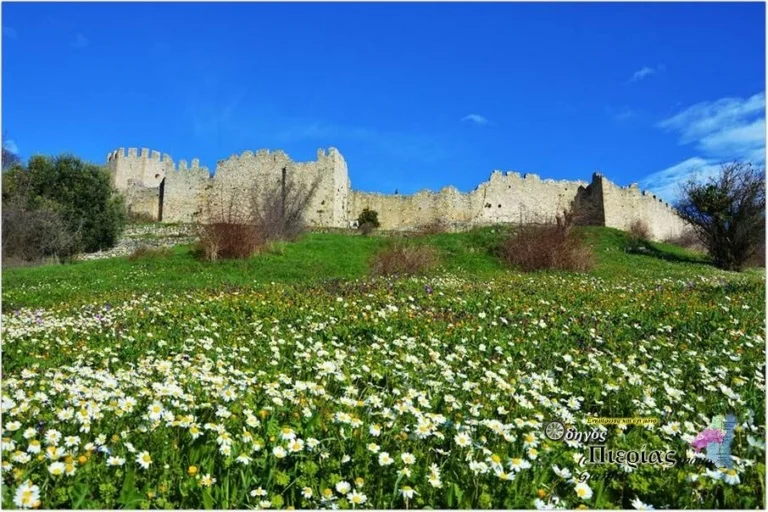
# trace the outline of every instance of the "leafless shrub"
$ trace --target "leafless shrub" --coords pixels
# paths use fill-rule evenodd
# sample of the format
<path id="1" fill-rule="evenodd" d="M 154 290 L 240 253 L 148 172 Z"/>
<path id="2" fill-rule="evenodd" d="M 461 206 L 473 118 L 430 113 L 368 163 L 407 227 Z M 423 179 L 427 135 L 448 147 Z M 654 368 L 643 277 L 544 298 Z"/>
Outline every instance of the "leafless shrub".
<path id="1" fill-rule="evenodd" d="M 670 244 L 676 245 L 685 249 L 701 252 L 706 252 L 706 247 L 702 244 L 697 235 L 692 229 L 686 229 L 679 235 L 665 239 L 664 242 Z"/>
<path id="2" fill-rule="evenodd" d="M 72 233 L 67 223 L 54 205 L 43 204 L 34 208 L 30 208 L 26 201 L 17 196 L 9 198 L 4 202 L 2 209 L 2 242 L 3 260 L 13 261 L 36 262 L 54 259 L 71 254 L 76 240 L 77 233 Z"/>
<path id="3" fill-rule="evenodd" d="M 418 230 L 418 234 L 425 236 L 446 233 L 449 229 L 448 223 L 441 218 L 439 218 L 424 224 L 420 226 Z"/>
<path id="4" fill-rule="evenodd" d="M 634 220 L 630 225 L 629 230 L 630 236 L 634 239 L 641 241 L 647 241 L 651 239 L 650 229 L 647 224 L 647 223 L 641 220 Z"/>
<path id="5" fill-rule="evenodd" d="M 285 175 L 281 181 L 270 183 L 242 192 L 233 190 L 225 191 L 221 190 L 211 191 L 204 209 L 203 222 L 198 223 L 199 251 L 203 259 L 210 261 L 233 258 L 248 258 L 263 249 L 270 242 L 295 239 L 306 230 L 304 215 L 314 196 L 319 184 L 318 180 L 307 186 L 298 183 Z"/>
<path id="6" fill-rule="evenodd" d="M 368 236 L 375 231 L 376 227 L 373 223 L 367 222 L 364 223 L 359 225 L 358 228 L 362 235 L 364 236 Z"/>
<path id="7" fill-rule="evenodd" d="M 251 215 L 254 222 L 259 225 L 267 241 L 288 240 L 294 240 L 307 230 L 304 215 L 316 193 L 320 180 L 315 180 L 310 185 L 301 184 L 285 175 L 281 182 L 265 186 L 262 190 L 256 189 L 252 190 L 250 196 Z"/>
<path id="8" fill-rule="evenodd" d="M 439 254 L 436 248 L 424 245 L 407 245 L 400 241 L 397 241 L 376 253 L 371 262 L 371 274 L 386 276 L 392 275 L 405 276 L 422 274 L 435 267 L 439 262 Z"/>
<path id="9" fill-rule="evenodd" d="M 572 230 L 575 215 L 571 212 L 563 212 L 562 216 L 557 216 L 554 223 L 550 222 L 542 224 L 520 224 L 505 241 L 501 248 L 502 259 L 509 265 L 527 272 L 548 269 L 574 271 L 587 271 L 594 267 L 594 257 L 592 252 L 581 237 Z"/>
<path id="10" fill-rule="evenodd" d="M 198 252 L 205 261 L 213 261 L 236 258 L 243 259 L 248 258 L 257 252 L 265 242 L 263 232 L 253 219 L 240 196 L 231 191 L 223 191 L 219 190 L 210 192 L 204 207 L 204 221 L 197 225 L 199 242 L 197 246 Z"/>
<path id="11" fill-rule="evenodd" d="M 155 247 L 139 246 L 128 256 L 128 260 L 132 262 L 142 259 L 147 259 L 167 257 L 171 256 L 173 252 L 172 248 L 168 247 Z"/>

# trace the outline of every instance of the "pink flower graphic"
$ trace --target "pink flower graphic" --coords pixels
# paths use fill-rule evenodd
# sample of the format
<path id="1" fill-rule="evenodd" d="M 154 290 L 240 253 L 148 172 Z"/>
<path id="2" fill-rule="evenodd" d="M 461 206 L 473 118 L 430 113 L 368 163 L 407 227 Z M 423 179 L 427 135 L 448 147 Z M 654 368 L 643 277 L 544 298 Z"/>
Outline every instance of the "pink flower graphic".
<path id="1" fill-rule="evenodd" d="M 705 448 L 710 443 L 722 443 L 725 436 L 725 432 L 718 429 L 708 428 L 700 432 L 691 443 L 697 453 L 703 448 Z"/>

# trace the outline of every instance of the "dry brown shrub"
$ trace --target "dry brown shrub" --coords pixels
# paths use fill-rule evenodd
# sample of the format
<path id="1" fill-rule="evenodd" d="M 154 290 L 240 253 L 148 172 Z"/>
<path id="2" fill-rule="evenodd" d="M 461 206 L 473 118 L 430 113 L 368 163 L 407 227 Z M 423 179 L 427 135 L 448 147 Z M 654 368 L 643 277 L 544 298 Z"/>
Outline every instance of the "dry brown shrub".
<path id="1" fill-rule="evenodd" d="M 368 236 L 374 232 L 376 228 L 375 224 L 368 222 L 366 222 L 358 226 L 359 230 L 363 236 Z"/>
<path id="2" fill-rule="evenodd" d="M 439 254 L 436 248 L 423 245 L 408 245 L 398 240 L 374 255 L 370 265 L 372 274 L 383 276 L 408 276 L 422 274 L 435 267 L 439 262 Z"/>
<path id="3" fill-rule="evenodd" d="M 572 230 L 573 216 L 565 211 L 562 216 L 557 216 L 555 223 L 531 224 L 520 224 L 505 241 L 501 248 L 502 259 L 509 265 L 526 272 L 542 270 L 561 270 L 582 272 L 591 270 L 594 266 L 594 256 L 591 249 L 579 235 Z"/>
<path id="4" fill-rule="evenodd" d="M 128 260 L 133 262 L 142 259 L 146 259 L 171 256 L 173 252 L 172 248 L 168 247 L 155 247 L 139 246 L 128 256 Z"/>
<path id="5" fill-rule="evenodd" d="M 647 223 L 641 220 L 634 220 L 630 225 L 629 230 L 630 236 L 634 239 L 642 241 L 647 241 L 651 239 L 650 229 L 647 224 Z"/>
<path id="6" fill-rule="evenodd" d="M 706 249 L 693 229 L 685 229 L 680 235 L 668 238 L 663 242 L 670 244 L 676 245 L 685 249 L 701 252 L 706 252 Z"/>
<path id="7" fill-rule="evenodd" d="M 236 258 L 245 259 L 259 252 L 272 242 L 282 240 L 293 240 L 300 236 L 306 229 L 304 214 L 316 192 L 319 182 L 316 180 L 307 186 L 296 182 L 285 175 L 282 180 L 255 187 L 242 194 L 235 190 L 211 192 L 208 196 L 204 217 L 206 221 L 198 223 L 198 234 L 199 238 L 198 251 L 204 260 L 211 261 Z"/>
<path id="8" fill-rule="evenodd" d="M 434 235 L 438 234 L 445 233 L 449 230 L 449 224 L 442 219 L 436 219 L 432 221 L 424 224 L 420 226 L 418 230 L 418 234 L 423 236 Z"/>

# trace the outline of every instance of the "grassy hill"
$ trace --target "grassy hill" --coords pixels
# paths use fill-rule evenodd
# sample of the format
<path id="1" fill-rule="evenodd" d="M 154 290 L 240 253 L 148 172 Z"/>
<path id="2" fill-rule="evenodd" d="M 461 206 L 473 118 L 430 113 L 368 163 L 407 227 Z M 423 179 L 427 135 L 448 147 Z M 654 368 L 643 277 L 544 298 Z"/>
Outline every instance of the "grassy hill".
<path id="1" fill-rule="evenodd" d="M 367 279 L 369 259 L 390 240 L 337 234 L 311 234 L 246 261 L 200 263 L 185 246 L 168 256 L 130 261 L 126 258 L 3 271 L 3 508 L 12 508 L 14 494 L 37 486 L 41 508 L 144 509 L 362 508 L 523 509 L 547 507 L 613 509 L 650 505 L 658 509 L 765 508 L 765 272 L 728 273 L 715 270 L 703 257 L 663 244 L 647 244 L 643 254 L 628 253 L 626 234 L 606 228 L 588 228 L 585 233 L 596 254 L 597 266 L 590 274 L 551 272 L 525 274 L 504 268 L 492 252 L 502 237 L 497 228 L 409 239 L 409 243 L 431 245 L 440 251 L 443 264 L 428 277 Z M 738 425 L 731 446 L 734 467 L 718 469 L 704 459 L 691 460 L 691 442 L 718 415 L 735 414 Z M 584 465 L 587 447 L 548 434 L 550 425 L 604 435 L 606 449 L 638 455 L 628 462 Z M 587 418 L 637 418 L 650 424 L 589 426 Z"/>
<path id="2" fill-rule="evenodd" d="M 211 263 L 199 261 L 193 254 L 191 246 L 177 246 L 170 256 L 152 257 L 131 261 L 126 257 L 41 267 L 4 269 L 2 276 L 4 305 L 6 309 L 31 306 L 48 307 L 63 304 L 79 304 L 96 301 L 122 300 L 134 293 L 178 293 L 195 289 L 250 288 L 273 282 L 310 285 L 325 281 L 366 278 L 370 258 L 391 239 L 384 237 L 366 237 L 350 235 L 309 233 L 295 243 L 276 244 L 267 251 L 246 261 L 234 260 Z M 648 277 L 662 274 L 672 277 L 716 274 L 720 272 L 708 265 L 706 257 L 668 244 L 648 243 L 650 250 L 647 254 L 633 254 L 626 251 L 629 241 L 625 232 L 609 228 L 584 228 L 589 243 L 594 249 L 598 263 L 592 275 L 605 278 L 620 276 Z M 428 244 L 438 248 L 442 262 L 433 274 L 452 273 L 471 279 L 488 279 L 516 273 L 504 267 L 493 252 L 501 239 L 503 228 L 483 228 L 463 233 L 448 233 L 408 239 L 409 243 Z"/>

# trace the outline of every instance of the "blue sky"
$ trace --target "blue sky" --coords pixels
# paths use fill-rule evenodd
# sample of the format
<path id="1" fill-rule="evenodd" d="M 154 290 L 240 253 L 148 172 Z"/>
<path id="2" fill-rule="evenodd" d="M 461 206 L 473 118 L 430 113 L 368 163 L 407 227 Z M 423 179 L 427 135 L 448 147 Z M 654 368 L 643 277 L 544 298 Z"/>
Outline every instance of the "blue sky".
<path id="1" fill-rule="evenodd" d="M 318 148 L 337 146 L 347 160 L 353 189 L 404 194 L 451 185 L 468 192 L 495 169 L 534 173 L 546 178 L 588 180 L 597 169 L 622 186 L 637 182 L 671 200 L 676 182 L 694 167 L 709 173 L 719 162 L 737 159 L 765 161 L 765 4 L 572 4 L 80 4 L 2 3 L 2 128 L 23 156 L 71 152 L 99 164 L 117 147 L 146 147 L 170 154 L 174 160 L 198 158 L 213 170 L 217 161 L 248 149 L 283 149 L 296 161 L 314 160 Z"/>

